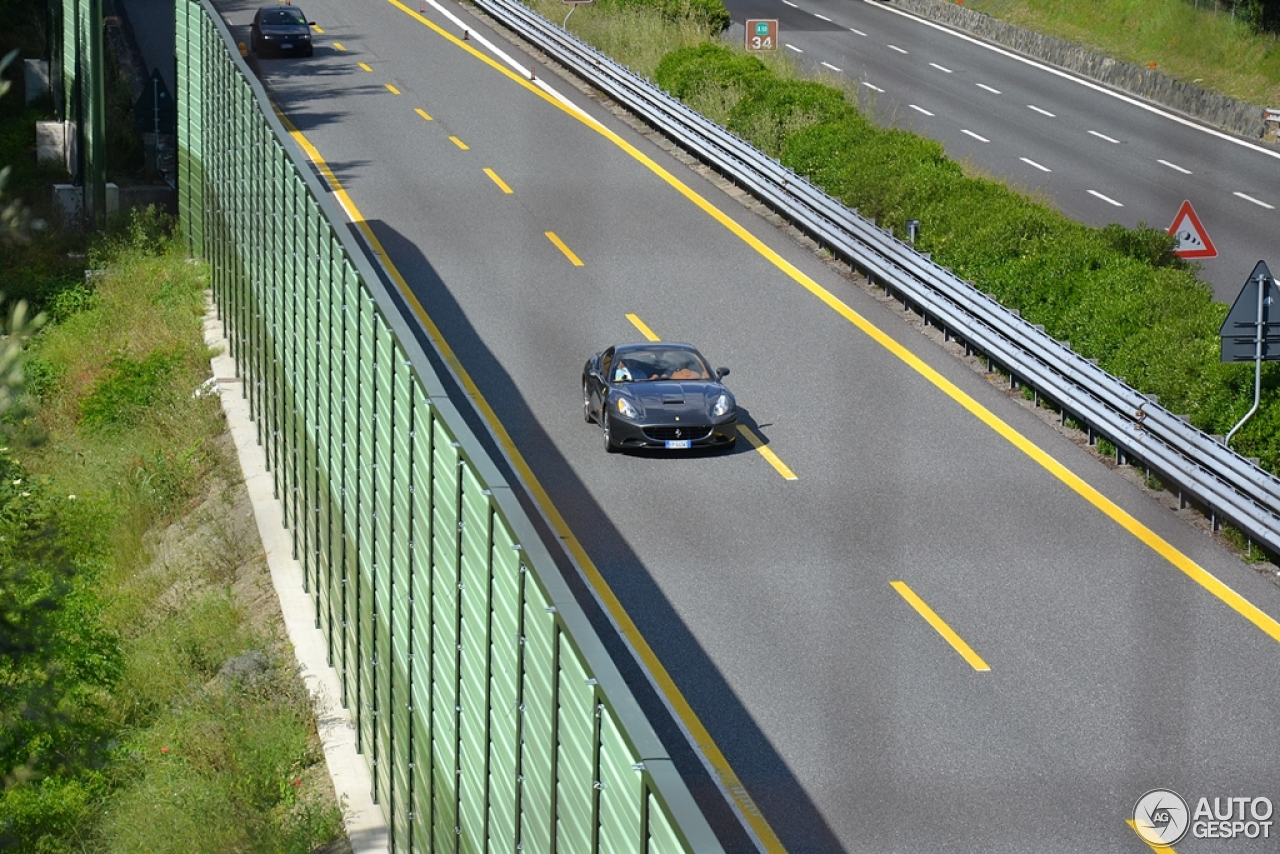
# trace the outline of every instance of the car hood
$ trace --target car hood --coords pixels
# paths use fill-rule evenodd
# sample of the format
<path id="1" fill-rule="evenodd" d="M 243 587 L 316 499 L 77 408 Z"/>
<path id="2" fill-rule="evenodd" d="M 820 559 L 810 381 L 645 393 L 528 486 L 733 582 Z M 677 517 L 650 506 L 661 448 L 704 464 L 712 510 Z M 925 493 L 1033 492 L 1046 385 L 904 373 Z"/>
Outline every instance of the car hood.
<path id="1" fill-rule="evenodd" d="M 705 418 L 718 396 L 727 392 L 723 385 L 715 382 L 701 381 L 663 381 L 634 383 L 624 386 L 625 392 L 640 404 L 648 419 L 661 418 L 663 414 L 674 416 L 695 415 Z"/>

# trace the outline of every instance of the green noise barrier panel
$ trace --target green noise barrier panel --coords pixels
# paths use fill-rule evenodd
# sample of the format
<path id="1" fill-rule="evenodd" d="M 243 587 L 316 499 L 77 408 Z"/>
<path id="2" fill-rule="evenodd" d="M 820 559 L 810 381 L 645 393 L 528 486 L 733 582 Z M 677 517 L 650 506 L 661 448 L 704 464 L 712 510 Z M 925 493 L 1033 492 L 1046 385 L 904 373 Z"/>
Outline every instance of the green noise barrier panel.
<path id="1" fill-rule="evenodd" d="M 372 778 L 372 795 L 385 813 L 395 852 L 546 852 L 550 854 L 723 852 L 719 844 L 512 493 L 451 403 L 404 317 L 399 296 L 388 290 L 355 243 L 340 211 L 277 115 L 221 19 L 203 2 L 177 0 L 180 219 L 192 253 L 210 263 L 214 296 L 311 600 Z"/>

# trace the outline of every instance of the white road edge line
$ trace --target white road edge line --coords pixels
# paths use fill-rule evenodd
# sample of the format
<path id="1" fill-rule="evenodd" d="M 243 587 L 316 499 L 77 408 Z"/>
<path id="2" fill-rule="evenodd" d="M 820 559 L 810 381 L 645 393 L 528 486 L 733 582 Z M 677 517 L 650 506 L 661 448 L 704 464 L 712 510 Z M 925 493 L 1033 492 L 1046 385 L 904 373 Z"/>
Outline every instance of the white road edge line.
<path id="1" fill-rule="evenodd" d="M 909 19 L 998 54 L 1062 78 L 1188 127 L 1280 160 L 1280 151 L 1268 149 L 1191 120 L 1176 115 L 1160 107 L 1145 102 L 1080 77 L 994 45 L 932 21 L 927 20 L 877 0 L 862 0 L 868 6 Z"/>
<path id="2" fill-rule="evenodd" d="M 516 60 L 476 32 L 474 23 L 470 24 L 465 23 L 435 0 L 422 0 L 446 18 L 459 30 L 467 33 L 469 41 L 480 44 L 491 54 L 499 59 L 521 75 L 527 78 L 529 74 L 528 66 Z M 556 100 L 582 115 L 587 116 L 585 109 L 576 104 L 540 79 L 530 81 Z"/>
<path id="3" fill-rule="evenodd" d="M 1275 206 L 1262 201 L 1240 192 L 1234 192 L 1233 195 L 1269 210 L 1274 210 Z"/>
<path id="4" fill-rule="evenodd" d="M 1086 192 L 1114 206 L 1123 207 L 1123 204 L 1105 195 L 1094 190 L 1091 189 Z"/>

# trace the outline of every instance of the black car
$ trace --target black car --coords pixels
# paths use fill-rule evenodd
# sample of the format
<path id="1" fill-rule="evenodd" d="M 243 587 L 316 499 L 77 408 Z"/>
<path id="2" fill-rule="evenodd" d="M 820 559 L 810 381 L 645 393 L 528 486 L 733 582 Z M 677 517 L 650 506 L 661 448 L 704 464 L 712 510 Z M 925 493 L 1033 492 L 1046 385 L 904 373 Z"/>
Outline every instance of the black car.
<path id="1" fill-rule="evenodd" d="M 255 14 L 251 28 L 251 40 L 254 53 L 264 57 L 268 52 L 280 55 L 293 54 L 311 57 L 313 50 L 310 28 L 315 22 L 309 22 L 298 7 L 290 5 L 275 5 L 260 8 Z"/>
<path id="2" fill-rule="evenodd" d="M 737 437 L 737 412 L 735 399 L 721 381 L 730 371 L 726 368 L 711 369 L 703 356 L 691 345 L 665 342 L 618 345 L 595 355 L 584 367 L 582 381 L 584 416 L 586 421 L 601 424 L 605 450 L 612 452 L 628 448 L 685 449 L 701 447 L 733 448 Z"/>

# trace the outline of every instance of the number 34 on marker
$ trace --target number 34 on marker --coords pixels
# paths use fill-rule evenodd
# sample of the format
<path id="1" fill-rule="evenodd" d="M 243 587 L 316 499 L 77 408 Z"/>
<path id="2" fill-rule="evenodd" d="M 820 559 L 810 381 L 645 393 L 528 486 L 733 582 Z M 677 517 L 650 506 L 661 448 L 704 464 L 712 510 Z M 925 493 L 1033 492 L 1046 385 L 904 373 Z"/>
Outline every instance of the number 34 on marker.
<path id="1" fill-rule="evenodd" d="M 778 43 L 777 35 L 778 31 L 778 21 L 774 19 L 747 19 L 745 28 L 746 36 L 745 46 L 748 51 L 776 50 Z"/>

